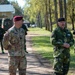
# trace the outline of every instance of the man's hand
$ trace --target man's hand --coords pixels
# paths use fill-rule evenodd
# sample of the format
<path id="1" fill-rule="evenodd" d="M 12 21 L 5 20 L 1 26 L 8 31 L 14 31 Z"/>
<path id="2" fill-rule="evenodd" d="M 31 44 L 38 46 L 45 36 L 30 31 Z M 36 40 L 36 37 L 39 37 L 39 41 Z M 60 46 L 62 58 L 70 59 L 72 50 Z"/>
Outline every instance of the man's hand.
<path id="1" fill-rule="evenodd" d="M 63 47 L 68 48 L 71 46 L 67 43 L 65 43 L 64 42 Z"/>

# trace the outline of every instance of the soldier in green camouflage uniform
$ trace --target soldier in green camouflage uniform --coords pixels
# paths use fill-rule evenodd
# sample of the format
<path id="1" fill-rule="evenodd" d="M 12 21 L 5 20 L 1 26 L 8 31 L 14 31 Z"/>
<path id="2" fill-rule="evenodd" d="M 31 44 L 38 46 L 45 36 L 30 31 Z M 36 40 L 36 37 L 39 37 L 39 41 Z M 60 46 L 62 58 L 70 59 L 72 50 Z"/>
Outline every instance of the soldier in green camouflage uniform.
<path id="1" fill-rule="evenodd" d="M 65 28 L 65 19 L 63 18 L 59 18 L 58 21 L 58 26 L 53 32 L 51 37 L 52 39 L 52 43 L 54 46 L 54 55 L 53 53 L 54 59 L 54 67 L 55 73 L 54 71 L 55 75 L 67 75 L 69 69 L 70 61 L 70 47 L 74 44 L 74 40 L 72 35 L 70 31 L 69 30 Z"/>
<path id="2" fill-rule="evenodd" d="M 27 63 L 24 49 L 24 42 L 25 34 L 24 36 L 25 32 L 23 28 L 21 28 L 23 20 L 22 22 L 22 18 L 24 17 L 19 16 L 15 16 L 13 19 L 14 23 L 14 25 L 4 34 L 3 43 L 5 49 L 8 50 L 9 62 L 9 75 L 16 75 L 16 72 L 17 68 L 19 71 L 19 75 L 26 75 L 26 67 Z"/>

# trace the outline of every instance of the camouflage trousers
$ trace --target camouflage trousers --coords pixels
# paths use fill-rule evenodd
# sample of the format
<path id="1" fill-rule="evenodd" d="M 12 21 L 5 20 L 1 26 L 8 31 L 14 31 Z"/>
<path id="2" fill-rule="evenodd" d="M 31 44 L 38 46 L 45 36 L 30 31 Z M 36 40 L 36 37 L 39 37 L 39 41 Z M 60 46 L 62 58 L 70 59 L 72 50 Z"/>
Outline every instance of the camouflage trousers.
<path id="1" fill-rule="evenodd" d="M 67 75 L 69 69 L 70 61 L 70 54 L 65 54 L 63 53 L 59 56 L 54 58 L 54 65 L 55 75 Z"/>
<path id="2" fill-rule="evenodd" d="M 19 74 L 20 75 L 26 75 L 26 68 L 27 64 L 26 57 L 24 56 L 20 57 L 22 56 L 10 56 L 9 59 L 9 75 L 16 75 L 16 72 L 18 68 Z"/>

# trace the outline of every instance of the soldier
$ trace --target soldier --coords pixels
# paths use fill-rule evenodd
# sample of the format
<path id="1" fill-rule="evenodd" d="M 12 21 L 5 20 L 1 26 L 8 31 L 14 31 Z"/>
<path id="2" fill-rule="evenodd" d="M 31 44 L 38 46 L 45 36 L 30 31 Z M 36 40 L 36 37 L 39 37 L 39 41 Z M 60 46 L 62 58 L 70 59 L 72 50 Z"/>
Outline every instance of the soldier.
<path id="1" fill-rule="evenodd" d="M 54 45 L 54 55 L 53 53 L 54 59 L 54 66 L 53 66 L 55 71 L 54 72 L 55 75 L 67 75 L 69 69 L 70 61 L 70 47 L 74 44 L 74 40 L 72 35 L 70 31 L 67 29 L 66 30 L 65 23 L 65 18 L 59 18 L 58 21 L 58 26 L 53 32 L 51 37 L 52 39 L 52 45 Z"/>
<path id="2" fill-rule="evenodd" d="M 27 35 L 28 28 L 27 27 L 23 22 L 22 27 L 25 31 L 25 35 Z"/>
<path id="3" fill-rule="evenodd" d="M 3 36 L 5 32 L 5 30 L 4 29 L 0 27 L 0 40 L 1 46 L 2 54 L 4 54 L 3 43 L 2 45 Z"/>
<path id="4" fill-rule="evenodd" d="M 23 21 L 23 17 L 21 16 L 15 16 L 13 19 L 14 25 L 9 29 L 8 30 L 4 35 L 3 42 L 3 43 L 5 50 L 8 50 L 9 66 L 9 75 L 16 75 L 16 71 L 18 68 L 19 72 L 19 75 L 26 75 L 26 68 L 27 62 L 25 53 L 24 48 L 24 44 L 25 34 L 24 36 L 25 32 L 23 28 L 21 28 L 21 27 L 23 23 L 22 19 Z"/>
<path id="5" fill-rule="evenodd" d="M 25 37 L 27 34 L 28 29 L 25 24 L 22 24 L 22 27 L 25 31 Z M 26 49 L 26 36 L 24 41 L 25 43 L 24 49 L 26 53 L 28 53 Z"/>

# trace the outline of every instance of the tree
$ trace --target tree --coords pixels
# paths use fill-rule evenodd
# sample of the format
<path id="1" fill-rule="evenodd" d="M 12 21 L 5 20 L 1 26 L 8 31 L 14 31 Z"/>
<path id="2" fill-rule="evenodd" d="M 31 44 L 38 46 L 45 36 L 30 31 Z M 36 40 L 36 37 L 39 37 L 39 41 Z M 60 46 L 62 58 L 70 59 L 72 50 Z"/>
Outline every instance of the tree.
<path id="1" fill-rule="evenodd" d="M 74 3 L 75 5 L 75 0 L 26 0 L 26 2 L 27 2 L 24 10 L 24 14 L 27 18 L 29 21 L 33 22 L 33 21 L 37 23 L 39 27 L 40 27 L 44 26 L 46 30 L 51 30 L 49 31 L 53 30 L 53 27 L 52 27 L 55 22 L 57 25 L 57 21 L 58 17 L 64 17 L 65 18 L 67 22 L 72 22 L 72 29 L 74 29 L 74 25 L 75 13 L 75 7 Z M 67 13 L 68 12 L 70 13 Z"/>
<path id="2" fill-rule="evenodd" d="M 15 15 L 19 15 L 23 16 L 23 11 L 20 6 L 19 6 L 17 2 L 12 1 L 11 3 L 14 7 L 15 8 L 15 12 L 14 17 Z"/>
<path id="3" fill-rule="evenodd" d="M 9 4 L 11 3 L 7 0 L 0 0 L 0 4 Z"/>
<path id="4" fill-rule="evenodd" d="M 51 12 L 51 2 L 52 1 L 48 0 L 49 2 L 48 1 L 49 5 L 49 11 L 50 23 L 50 28 L 49 26 L 51 33 L 53 28 L 52 27 L 52 23 Z"/>
<path id="5" fill-rule="evenodd" d="M 74 30 L 74 1 L 72 0 L 72 14 L 71 18 L 72 24 L 72 30 Z"/>
<path id="6" fill-rule="evenodd" d="M 64 0 L 64 17 L 66 21 L 66 28 L 67 26 L 67 11 L 66 0 Z"/>
<path id="7" fill-rule="evenodd" d="M 55 12 L 55 18 L 57 24 L 58 17 L 57 6 L 57 0 L 54 0 Z"/>
<path id="8" fill-rule="evenodd" d="M 59 0 L 59 5 L 60 17 L 63 17 L 63 9 L 62 0 Z"/>
<path id="9" fill-rule="evenodd" d="M 71 21 L 72 24 L 72 30 L 74 30 L 74 25 L 75 13 L 75 7 L 74 3 L 75 5 L 75 0 L 68 0 L 67 5 L 67 12 L 70 12 L 66 14 L 69 16 L 67 16 L 70 23 Z"/>
<path id="10" fill-rule="evenodd" d="M 24 9 L 24 12 L 25 16 L 28 16 L 30 22 L 31 22 L 35 21 L 33 22 L 37 23 L 38 26 L 41 27 L 42 27 L 42 23 L 44 26 L 44 21 L 43 20 L 45 12 L 44 13 L 45 7 L 44 9 L 45 4 L 44 6 L 44 1 L 42 0 L 27 0 L 27 3 L 25 4 L 27 4 Z M 38 24 L 39 24 L 40 25 L 38 25 Z"/>

